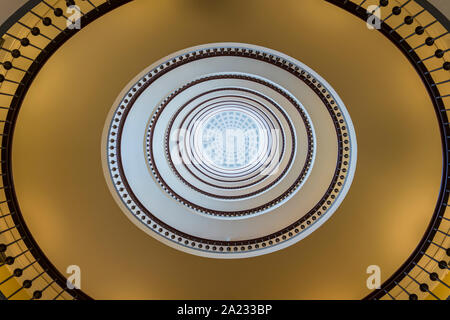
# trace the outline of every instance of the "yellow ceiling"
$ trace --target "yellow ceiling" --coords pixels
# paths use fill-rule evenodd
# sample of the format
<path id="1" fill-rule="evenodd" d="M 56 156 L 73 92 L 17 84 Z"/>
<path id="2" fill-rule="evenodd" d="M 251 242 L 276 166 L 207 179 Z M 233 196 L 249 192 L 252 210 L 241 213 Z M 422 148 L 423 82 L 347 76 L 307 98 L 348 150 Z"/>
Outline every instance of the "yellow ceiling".
<path id="1" fill-rule="evenodd" d="M 367 265 L 378 264 L 385 280 L 406 260 L 420 240 L 428 223 L 437 198 L 441 175 L 441 154 L 439 133 L 432 104 L 414 69 L 398 50 L 380 34 L 369 30 L 361 21 L 335 6 L 317 0 L 286 0 L 282 2 L 266 0 L 228 1 L 182 0 L 135 0 L 92 23 L 67 42 L 46 64 L 32 85 L 21 109 L 14 139 L 13 156 L 14 180 L 20 205 L 27 224 L 43 250 L 62 273 L 68 265 L 80 265 L 82 273 L 82 289 L 94 298 L 201 299 L 325 299 L 360 299 L 370 292 L 365 286 Z M 281 51 L 311 66 L 334 87 L 345 103 L 354 123 L 358 141 L 358 162 L 356 176 L 347 198 L 332 218 L 312 235 L 290 248 L 259 258 L 230 261 L 206 259 L 179 252 L 160 243 L 135 227 L 118 208 L 105 183 L 101 166 L 100 139 L 106 116 L 117 95 L 132 78 L 151 63 L 172 52 L 199 44 L 228 41 L 256 44 Z"/>

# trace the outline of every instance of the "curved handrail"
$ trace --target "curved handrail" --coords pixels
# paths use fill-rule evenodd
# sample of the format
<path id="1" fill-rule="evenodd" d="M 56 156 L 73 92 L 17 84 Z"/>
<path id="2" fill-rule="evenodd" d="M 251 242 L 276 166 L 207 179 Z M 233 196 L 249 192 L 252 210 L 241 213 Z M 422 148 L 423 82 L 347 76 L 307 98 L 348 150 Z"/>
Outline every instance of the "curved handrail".
<path id="1" fill-rule="evenodd" d="M 29 0 L 13 13 L 5 22 L 0 25 L 0 37 L 1 37 L 18 21 L 28 12 L 43 0 Z"/>
<path id="2" fill-rule="evenodd" d="M 431 244 L 429 240 L 434 238 L 440 225 L 446 210 L 450 191 L 446 189 L 449 176 L 448 168 L 449 160 L 449 129 L 448 125 L 449 121 L 445 110 L 445 106 L 437 85 L 422 61 L 411 46 L 391 27 L 384 20 L 379 31 L 397 46 L 412 64 L 422 80 L 428 92 L 434 106 L 440 129 L 442 144 L 442 175 L 440 191 L 437 203 L 430 222 L 424 235 L 416 248 L 410 256 L 400 268 L 387 280 L 381 285 L 380 289 L 375 290 L 364 299 L 378 299 L 385 295 L 396 286 L 397 286 L 402 279 L 406 277 L 409 273 L 417 264 Z M 366 9 L 357 4 L 347 0 L 325 0 L 344 9 L 362 20 L 367 21 L 371 15 Z M 439 21 L 443 21 L 446 29 L 450 32 L 450 27 L 446 18 L 441 14 L 434 17 Z M 436 13 L 437 10 L 426 1 L 416 1 L 417 3 L 422 4 L 431 9 L 430 14 Z M 417 296 L 410 295 L 411 300 Z"/>
<path id="3" fill-rule="evenodd" d="M 443 158 L 441 189 L 431 221 L 420 243 L 404 264 L 378 289 L 372 292 L 366 299 L 379 299 L 387 295 L 394 298 L 390 293 L 394 288 L 399 287 L 408 294 L 410 299 L 418 297 L 414 294 L 409 292 L 399 284 L 407 276 L 418 283 L 410 274 L 411 270 L 417 266 L 426 253 L 436 235 L 443 232 L 447 238 L 449 234 L 439 229 L 443 220 L 450 221 L 445 215 L 448 204 L 449 192 L 447 185 L 449 177 L 448 167 L 449 163 L 448 155 L 449 151 L 449 123 L 444 102 L 444 98 L 440 93 L 439 87 L 440 83 L 436 83 L 432 75 L 433 70 L 428 70 L 424 62 L 427 58 L 420 58 L 415 49 L 391 26 L 384 19 L 380 31 L 401 50 L 412 64 L 422 80 L 429 94 L 436 112 L 442 138 Z M 1 147 L 1 174 L 3 184 L 0 188 L 5 193 L 6 199 L 0 202 L 8 205 L 10 213 L 0 217 L 0 221 L 6 216 L 11 216 L 15 225 L 11 228 L 16 228 L 19 232 L 23 242 L 47 275 L 66 292 L 76 299 L 90 299 L 88 295 L 79 290 L 71 290 L 66 288 L 66 278 L 52 265 L 33 238 L 24 221 L 15 192 L 11 164 L 11 152 L 14 129 L 18 113 L 24 97 L 34 78 L 51 55 L 78 31 L 65 28 L 41 49 L 39 56 L 33 58 L 33 62 L 25 72 L 24 77 L 18 82 L 16 91 L 7 94 L 12 96 L 6 119 L 0 121 L 4 122 Z M 102 4 L 96 6 L 89 2 L 93 7 L 84 12 L 80 20 L 83 27 L 108 12 L 132 0 L 104 0 Z M 2 37 L 28 13 L 37 6 L 43 4 L 52 7 L 44 0 L 30 0 L 10 17 L 5 23 L 0 26 L 0 37 Z M 324 0 L 338 6 L 365 21 L 370 17 L 363 5 L 367 6 L 372 1 L 358 0 L 359 4 L 349 0 Z M 450 31 L 449 20 L 427 1 L 423 0 L 413 0 L 435 18 L 446 30 Z M 378 2 L 380 6 L 389 1 L 382 0 Z M 39 294 L 33 295 L 34 298 L 39 299 Z M 421 284 L 420 289 L 426 288 Z M 67 1 L 72 4 L 76 1 Z M 406 0 L 405 5 L 411 1 Z M 0 234 L 5 231 L 0 230 Z M 428 289 L 429 294 L 433 295 Z"/>

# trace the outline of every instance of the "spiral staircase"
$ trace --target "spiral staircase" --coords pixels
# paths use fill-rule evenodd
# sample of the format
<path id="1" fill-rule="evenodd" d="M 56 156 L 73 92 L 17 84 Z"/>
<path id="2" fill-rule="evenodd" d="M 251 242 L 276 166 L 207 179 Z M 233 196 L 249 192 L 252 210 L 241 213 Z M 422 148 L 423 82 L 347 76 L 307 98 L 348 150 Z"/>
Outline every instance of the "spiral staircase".
<path id="1" fill-rule="evenodd" d="M 426 0 L 380 0 L 267 1 L 227 2 L 192 1 L 96 0 L 29 0 L 0 27 L 0 106 L 1 150 L 0 222 L 0 295 L 3 299 L 66 300 L 78 299 L 241 298 L 409 300 L 444 300 L 450 295 L 449 260 L 449 138 L 450 84 L 449 69 L 450 25 L 447 18 Z M 232 162 L 223 160 L 221 147 L 211 145 L 218 128 L 244 126 L 255 128 L 278 127 L 280 135 L 253 134 L 246 140 L 255 157 L 240 150 Z M 307 199 L 289 207 L 290 199 L 306 195 L 313 182 L 333 186 L 308 215 L 296 219 L 297 212 L 308 209 Z M 256 181 L 250 163 L 258 160 L 261 166 L 277 157 L 282 149 L 278 174 Z M 369 261 L 382 267 L 383 281 L 379 289 L 369 290 L 364 279 Z M 82 288 L 68 287 L 66 265 L 81 265 Z M 170 143 L 160 121 L 176 129 L 185 128 L 189 134 Z M 170 161 L 172 143 L 181 159 L 199 159 L 199 163 L 178 168 Z M 142 149 L 141 131 L 146 133 L 146 163 L 140 165 L 132 155 Z M 212 132 L 203 140 L 196 140 L 196 119 Z M 333 132 L 333 141 L 328 144 L 340 152 L 330 154 L 325 150 L 323 132 Z M 257 92 L 265 92 L 273 108 L 262 112 L 263 99 Z M 153 177 L 155 184 L 132 183 L 146 174 Z M 314 99 L 299 89 L 302 85 L 318 92 Z M 329 114 L 318 115 L 319 102 L 329 106 Z M 381 12 L 379 29 L 369 30 L 377 24 L 376 12 Z M 164 214 L 172 210 L 178 213 L 165 221 Z M 276 183 L 293 180 L 288 189 Z M 126 141 L 126 152 L 120 150 L 119 140 Z M 164 83 L 166 69 L 174 75 Z M 320 180 L 319 167 L 328 180 Z M 172 95 L 156 98 L 159 91 Z M 244 194 L 243 183 L 253 193 Z M 356 161 L 356 138 L 358 142 L 358 165 Z M 355 283 L 348 283 L 357 271 Z M 317 73 L 296 58 L 315 68 Z M 277 215 L 265 212 L 274 209 Z"/>

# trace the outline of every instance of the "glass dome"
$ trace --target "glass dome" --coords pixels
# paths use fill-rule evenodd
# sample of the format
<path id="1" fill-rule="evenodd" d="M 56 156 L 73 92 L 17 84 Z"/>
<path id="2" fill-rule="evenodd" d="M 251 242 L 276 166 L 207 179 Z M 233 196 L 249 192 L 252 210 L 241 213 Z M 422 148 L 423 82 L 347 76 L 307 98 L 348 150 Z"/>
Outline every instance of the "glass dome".
<path id="1" fill-rule="evenodd" d="M 201 148 L 201 153 L 206 160 L 218 168 L 224 170 L 234 170 L 243 168 L 253 163 L 263 151 L 262 134 L 261 126 L 256 118 L 241 110 L 240 109 L 221 111 L 208 118 L 201 126 L 200 133 L 200 138 L 202 139 Z"/>

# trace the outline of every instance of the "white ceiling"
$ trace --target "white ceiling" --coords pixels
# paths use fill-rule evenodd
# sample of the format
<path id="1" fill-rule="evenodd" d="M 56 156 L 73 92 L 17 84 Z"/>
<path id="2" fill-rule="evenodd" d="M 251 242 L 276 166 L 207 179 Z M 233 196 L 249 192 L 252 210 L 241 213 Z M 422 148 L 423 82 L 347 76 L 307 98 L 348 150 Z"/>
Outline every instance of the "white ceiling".
<path id="1" fill-rule="evenodd" d="M 450 17 L 450 1 L 448 0 L 430 0 L 428 1 L 432 4 L 444 14 L 447 18 Z"/>
<path id="2" fill-rule="evenodd" d="M 15 1 L 9 0 L 0 0 L 0 9 L 1 7 L 0 14 L 0 23 L 3 23 L 10 16 L 19 8 L 28 1 L 26 0 L 13 0 Z"/>

